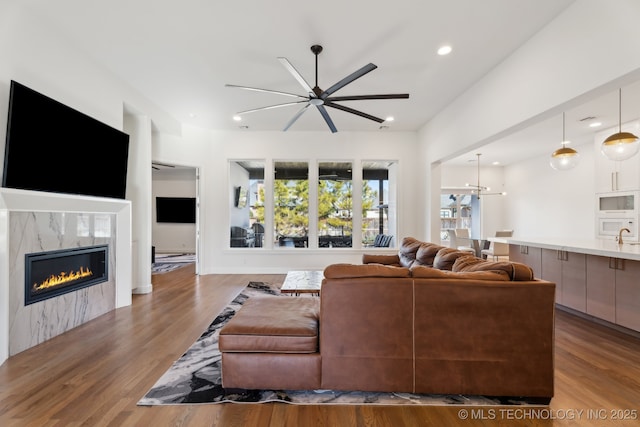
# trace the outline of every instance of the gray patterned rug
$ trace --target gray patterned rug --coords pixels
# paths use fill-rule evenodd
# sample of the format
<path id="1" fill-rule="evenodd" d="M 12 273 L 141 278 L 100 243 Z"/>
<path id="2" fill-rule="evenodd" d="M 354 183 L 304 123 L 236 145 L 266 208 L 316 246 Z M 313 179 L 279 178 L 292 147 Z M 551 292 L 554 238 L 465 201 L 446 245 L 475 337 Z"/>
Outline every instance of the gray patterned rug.
<path id="1" fill-rule="evenodd" d="M 278 390 L 225 390 L 221 384 L 220 352 L 218 348 L 218 335 L 221 328 L 241 307 L 248 298 L 257 295 L 281 295 L 277 286 L 260 282 L 251 282 L 213 321 L 209 327 L 181 358 L 177 360 L 137 404 L 143 406 L 186 404 L 205 404 L 230 402 L 241 403 L 255 403 L 278 402 L 307 405 L 328 404 L 344 404 L 359 405 L 366 404 L 389 405 L 507 405 L 548 404 L 548 402 L 540 402 L 480 396 L 442 395 L 423 395 L 403 393 L 344 392 L 325 390 L 294 391 Z"/>
<path id="2" fill-rule="evenodd" d="M 152 265 L 152 274 L 161 274 L 169 272 L 185 266 L 195 262 L 195 254 L 160 254 L 155 256 L 155 261 Z"/>

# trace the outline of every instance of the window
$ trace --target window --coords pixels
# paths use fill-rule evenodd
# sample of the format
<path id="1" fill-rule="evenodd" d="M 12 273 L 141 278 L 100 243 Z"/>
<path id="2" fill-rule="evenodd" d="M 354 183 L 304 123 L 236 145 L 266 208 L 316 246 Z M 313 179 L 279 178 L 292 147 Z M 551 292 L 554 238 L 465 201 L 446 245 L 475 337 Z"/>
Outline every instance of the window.
<path id="1" fill-rule="evenodd" d="M 348 162 L 320 162 L 319 166 L 318 195 L 318 247 L 322 248 L 345 247 L 352 247 L 353 215 L 353 201 L 352 164 Z"/>
<path id="2" fill-rule="evenodd" d="M 440 237 L 442 242 L 449 242 L 449 230 L 460 228 L 471 228 L 472 199 L 477 196 L 468 194 L 452 194 L 444 191 L 441 195 L 441 207 L 440 211 L 441 227 Z"/>
<path id="3" fill-rule="evenodd" d="M 396 213 L 395 209 L 396 203 L 395 178 L 397 171 L 397 162 L 389 161 L 365 161 L 362 170 L 363 185 L 362 192 L 362 209 L 363 213 L 362 224 L 362 246 L 373 246 L 377 235 L 395 236 L 396 226 Z M 390 245 L 395 247 L 395 239 L 392 239 Z"/>
<path id="4" fill-rule="evenodd" d="M 230 238 L 228 247 L 235 248 L 303 249 L 308 248 L 324 251 L 330 248 L 356 248 L 373 246 L 396 247 L 395 237 L 397 233 L 396 192 L 398 161 L 364 161 L 360 164 L 355 164 L 351 161 L 275 160 L 230 160 L 229 165 L 229 178 L 228 193 Z"/>
<path id="5" fill-rule="evenodd" d="M 264 244 L 264 225 L 265 221 L 264 202 L 264 176 L 265 162 L 261 160 L 230 161 L 230 247 L 249 248 L 261 248 Z"/>
<path id="6" fill-rule="evenodd" d="M 307 162 L 288 162 L 276 161 L 274 165 L 274 245 L 280 247 L 304 248 L 308 247 L 309 207 L 309 168 Z"/>

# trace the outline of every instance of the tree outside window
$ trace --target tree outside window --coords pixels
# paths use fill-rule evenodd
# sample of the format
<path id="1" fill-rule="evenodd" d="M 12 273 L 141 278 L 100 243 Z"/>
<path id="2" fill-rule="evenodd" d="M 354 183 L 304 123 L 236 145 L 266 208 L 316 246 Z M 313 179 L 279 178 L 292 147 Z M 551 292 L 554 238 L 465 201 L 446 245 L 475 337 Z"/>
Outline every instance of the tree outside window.
<path id="1" fill-rule="evenodd" d="M 274 237 L 276 246 L 303 248 L 308 247 L 309 207 L 309 195 L 308 162 L 275 162 L 274 173 Z"/>
<path id="2" fill-rule="evenodd" d="M 352 247 L 353 221 L 353 197 L 352 164 L 348 162 L 320 162 L 319 167 L 318 200 L 318 244 L 319 248 L 340 247 Z"/>

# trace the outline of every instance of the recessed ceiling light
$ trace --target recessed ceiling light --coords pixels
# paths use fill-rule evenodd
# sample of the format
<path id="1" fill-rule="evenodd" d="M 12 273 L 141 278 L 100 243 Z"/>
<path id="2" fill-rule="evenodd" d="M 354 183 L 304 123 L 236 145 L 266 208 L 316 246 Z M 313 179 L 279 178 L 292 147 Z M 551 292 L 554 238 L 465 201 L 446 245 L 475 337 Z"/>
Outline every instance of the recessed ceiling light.
<path id="1" fill-rule="evenodd" d="M 385 121 L 387 122 L 391 122 L 394 121 L 394 117 L 393 116 L 390 116 L 386 117 Z"/>
<path id="2" fill-rule="evenodd" d="M 242 120 L 241 116 L 237 115 L 234 115 L 233 118 L 234 121 L 240 121 Z"/>
<path id="3" fill-rule="evenodd" d="M 496 165 L 500 165 L 500 162 L 499 161 L 495 161 L 491 164 Z"/>
<path id="4" fill-rule="evenodd" d="M 452 52 L 452 47 L 448 45 L 444 45 L 438 49 L 437 53 L 442 56 L 447 55 Z"/>
<path id="5" fill-rule="evenodd" d="M 603 124 L 600 122 L 594 122 L 589 124 L 589 127 L 593 127 L 592 128 L 601 126 Z"/>

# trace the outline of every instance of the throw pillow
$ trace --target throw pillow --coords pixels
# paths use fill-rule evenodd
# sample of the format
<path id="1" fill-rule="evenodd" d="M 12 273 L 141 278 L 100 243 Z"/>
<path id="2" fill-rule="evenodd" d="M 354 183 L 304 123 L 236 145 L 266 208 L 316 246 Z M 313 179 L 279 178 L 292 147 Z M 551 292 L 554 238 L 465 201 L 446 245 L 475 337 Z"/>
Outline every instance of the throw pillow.
<path id="1" fill-rule="evenodd" d="M 457 259 L 461 257 L 475 257 L 467 252 L 459 251 L 453 248 L 441 248 L 437 253 L 434 259 L 433 267 L 438 269 L 445 270 L 452 270 L 454 264 Z"/>
<path id="2" fill-rule="evenodd" d="M 467 258 L 461 258 L 455 261 L 452 271 L 457 272 L 491 271 L 501 270 L 508 274 L 511 280 L 516 281 L 527 281 L 534 280 L 533 270 L 527 265 L 520 263 L 508 261 L 502 261 L 494 262 L 472 257 Z"/>

